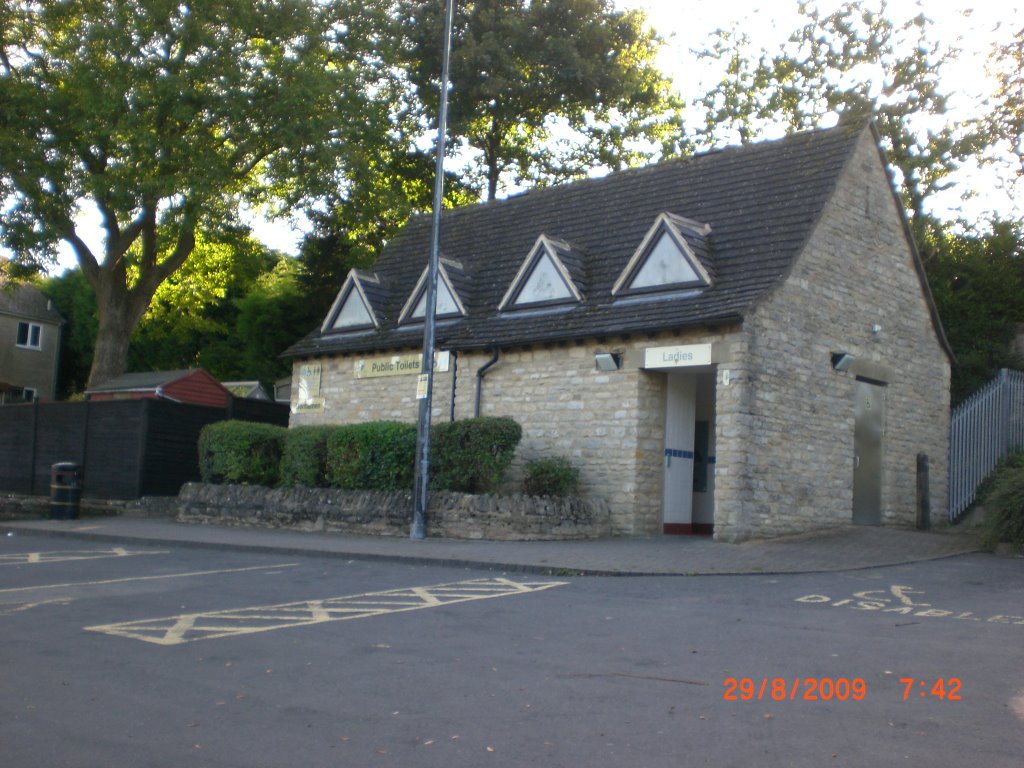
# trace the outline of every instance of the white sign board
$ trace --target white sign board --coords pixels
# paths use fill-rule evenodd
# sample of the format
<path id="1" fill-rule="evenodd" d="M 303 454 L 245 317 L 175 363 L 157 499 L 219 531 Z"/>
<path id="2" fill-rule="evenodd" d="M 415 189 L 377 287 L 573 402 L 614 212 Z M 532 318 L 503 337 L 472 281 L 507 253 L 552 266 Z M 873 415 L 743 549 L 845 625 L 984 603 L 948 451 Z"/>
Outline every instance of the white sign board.
<path id="1" fill-rule="evenodd" d="M 665 369 L 711 365 L 712 359 L 712 343 L 703 344 L 645 348 L 644 353 L 644 369 Z"/>

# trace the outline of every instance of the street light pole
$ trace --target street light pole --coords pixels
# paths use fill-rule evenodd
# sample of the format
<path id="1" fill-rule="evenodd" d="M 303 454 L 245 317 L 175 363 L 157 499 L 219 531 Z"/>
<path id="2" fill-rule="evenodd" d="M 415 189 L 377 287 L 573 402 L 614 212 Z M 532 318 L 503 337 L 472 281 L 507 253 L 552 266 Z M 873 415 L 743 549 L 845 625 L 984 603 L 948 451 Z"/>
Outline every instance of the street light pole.
<path id="1" fill-rule="evenodd" d="M 453 21 L 456 0 L 446 0 L 437 140 L 431 240 L 425 299 L 424 336 L 421 369 L 417 387 L 419 406 L 414 488 L 414 506 L 410 539 L 425 540 L 429 489 L 431 408 L 432 403 L 436 297 L 440 254 L 440 232 L 443 197 L 449 79 L 449 67 Z"/>

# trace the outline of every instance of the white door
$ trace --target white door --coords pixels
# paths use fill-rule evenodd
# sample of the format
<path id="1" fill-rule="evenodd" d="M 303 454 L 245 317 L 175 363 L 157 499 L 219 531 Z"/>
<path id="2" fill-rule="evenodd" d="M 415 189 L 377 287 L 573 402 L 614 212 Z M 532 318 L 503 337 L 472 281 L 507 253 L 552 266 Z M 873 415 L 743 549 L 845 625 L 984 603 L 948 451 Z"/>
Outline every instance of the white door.
<path id="1" fill-rule="evenodd" d="M 690 532 L 693 520 L 693 494 L 694 444 L 696 402 L 696 377 L 692 374 L 672 374 L 667 374 L 667 387 L 665 427 L 663 511 L 664 532 L 669 533 Z"/>

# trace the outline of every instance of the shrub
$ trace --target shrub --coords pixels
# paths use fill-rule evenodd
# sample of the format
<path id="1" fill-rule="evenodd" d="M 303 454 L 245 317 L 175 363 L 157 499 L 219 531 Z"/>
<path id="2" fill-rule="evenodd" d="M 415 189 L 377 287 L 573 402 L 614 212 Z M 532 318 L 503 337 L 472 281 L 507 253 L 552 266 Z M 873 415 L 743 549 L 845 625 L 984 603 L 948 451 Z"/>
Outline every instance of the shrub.
<path id="1" fill-rule="evenodd" d="M 1001 466 L 987 484 L 981 502 L 985 509 L 985 523 L 984 544 L 990 548 L 1001 542 L 1007 542 L 1019 549 L 1024 549 L 1024 452 L 1013 457 Z"/>
<path id="2" fill-rule="evenodd" d="M 513 419 L 505 417 L 479 417 L 440 424 L 433 428 L 431 444 L 431 488 L 472 493 L 492 492 L 496 490 L 509 466 L 522 435 L 522 428 Z"/>
<path id="3" fill-rule="evenodd" d="M 332 428 L 324 426 L 301 426 L 288 429 L 285 437 L 280 467 L 280 485 L 287 487 L 301 486 L 306 487 L 322 487 L 326 485 L 326 444 Z"/>
<path id="4" fill-rule="evenodd" d="M 331 430 L 326 442 L 326 478 L 329 485 L 348 490 L 411 490 L 413 485 L 417 429 L 415 425 L 395 422 L 373 422 L 337 427 Z"/>
<path id="5" fill-rule="evenodd" d="M 549 496 L 553 497 L 572 496 L 578 494 L 579 482 L 579 471 L 566 457 L 551 457 L 538 459 L 527 462 L 525 469 L 524 489 L 527 494 L 534 496 Z"/>
<path id="6" fill-rule="evenodd" d="M 272 486 L 277 482 L 286 428 L 269 424 L 240 421 L 220 421 L 202 428 L 198 443 L 200 476 L 205 483 L 236 483 Z"/>

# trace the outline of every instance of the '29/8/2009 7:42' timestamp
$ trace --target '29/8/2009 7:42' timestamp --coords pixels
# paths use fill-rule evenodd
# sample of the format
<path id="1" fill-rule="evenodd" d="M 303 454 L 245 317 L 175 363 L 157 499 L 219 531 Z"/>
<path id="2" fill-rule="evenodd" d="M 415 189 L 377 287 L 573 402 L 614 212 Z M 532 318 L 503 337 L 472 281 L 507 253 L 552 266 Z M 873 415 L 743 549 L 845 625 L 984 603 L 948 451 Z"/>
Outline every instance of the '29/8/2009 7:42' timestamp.
<path id="1" fill-rule="evenodd" d="M 722 698 L 731 701 L 782 701 L 786 700 L 817 701 L 847 700 L 862 701 L 867 695 L 868 687 L 864 678 L 831 678 L 827 677 L 785 678 L 779 677 L 754 679 L 749 677 L 731 678 L 724 679 L 725 690 Z M 940 678 L 933 680 L 920 680 L 903 676 L 899 681 L 903 686 L 903 701 L 913 698 L 929 698 L 952 701 L 960 700 L 961 682 L 959 678 Z"/>

